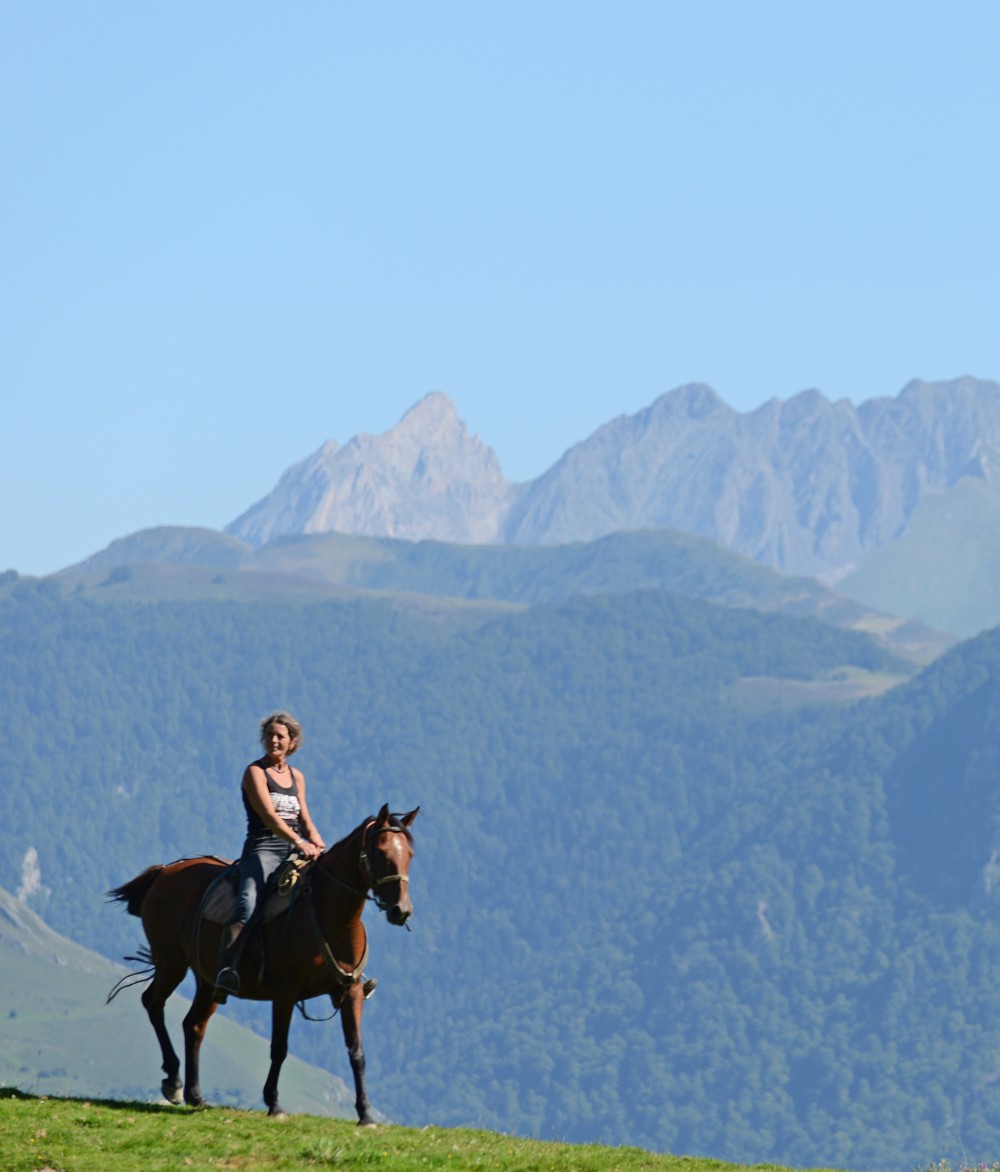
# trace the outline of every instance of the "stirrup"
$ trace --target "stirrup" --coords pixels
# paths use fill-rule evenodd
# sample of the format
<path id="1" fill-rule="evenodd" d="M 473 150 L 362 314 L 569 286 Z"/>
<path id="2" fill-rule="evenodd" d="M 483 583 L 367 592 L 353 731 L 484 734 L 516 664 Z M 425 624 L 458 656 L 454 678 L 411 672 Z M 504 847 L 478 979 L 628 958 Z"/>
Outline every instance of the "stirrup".
<path id="1" fill-rule="evenodd" d="M 216 978 L 214 992 L 223 994 L 218 1003 L 223 1004 L 228 994 L 239 995 L 240 981 L 239 975 L 233 967 L 225 967 L 219 971 Z"/>
<path id="2" fill-rule="evenodd" d="M 370 999 L 374 993 L 377 985 L 377 979 L 373 978 L 369 978 L 363 981 L 362 988 L 363 996 L 365 1000 Z"/>

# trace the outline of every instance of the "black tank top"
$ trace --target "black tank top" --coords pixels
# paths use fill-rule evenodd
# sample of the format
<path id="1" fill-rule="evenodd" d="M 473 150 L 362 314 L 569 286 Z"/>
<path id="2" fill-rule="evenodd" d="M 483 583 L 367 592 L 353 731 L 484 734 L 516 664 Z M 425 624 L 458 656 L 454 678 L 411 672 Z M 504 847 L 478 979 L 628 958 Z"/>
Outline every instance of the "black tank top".
<path id="1" fill-rule="evenodd" d="M 298 781 L 293 770 L 289 767 L 292 784 L 287 787 L 281 786 L 272 775 L 269 769 L 264 769 L 267 786 L 277 816 L 296 834 L 300 834 L 300 802 Z M 247 836 L 253 838 L 280 838 L 270 827 L 266 825 L 250 803 L 245 790 L 241 790 L 243 802 L 247 815 Z"/>

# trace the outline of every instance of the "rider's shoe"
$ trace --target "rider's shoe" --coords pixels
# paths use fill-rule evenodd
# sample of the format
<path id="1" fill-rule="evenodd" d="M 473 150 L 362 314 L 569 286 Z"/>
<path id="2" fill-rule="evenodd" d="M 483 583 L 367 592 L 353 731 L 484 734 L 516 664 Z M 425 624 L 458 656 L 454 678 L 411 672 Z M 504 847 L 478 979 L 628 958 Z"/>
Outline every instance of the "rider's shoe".
<path id="1" fill-rule="evenodd" d="M 229 994 L 238 995 L 240 988 L 240 979 L 236 967 L 240 951 L 240 939 L 244 925 L 237 923 L 229 925 L 227 938 L 220 956 L 218 973 L 216 977 L 214 993 L 218 1004 L 225 1004 Z"/>
<path id="2" fill-rule="evenodd" d="M 362 991 L 365 1000 L 370 999 L 374 993 L 377 985 L 377 979 L 373 978 L 367 978 L 362 985 Z"/>

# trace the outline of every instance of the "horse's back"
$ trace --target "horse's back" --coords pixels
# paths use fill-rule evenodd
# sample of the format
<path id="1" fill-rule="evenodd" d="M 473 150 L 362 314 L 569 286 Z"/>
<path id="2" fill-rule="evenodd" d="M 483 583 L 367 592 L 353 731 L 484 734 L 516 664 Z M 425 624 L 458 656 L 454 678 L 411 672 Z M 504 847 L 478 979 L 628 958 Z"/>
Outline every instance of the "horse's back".
<path id="1" fill-rule="evenodd" d="M 162 866 L 162 877 L 171 881 L 179 881 L 182 875 L 186 882 L 195 882 L 202 881 L 206 883 L 217 877 L 220 873 L 232 864 L 231 860 L 221 858 L 217 856 L 199 856 L 188 858 L 184 858 Z"/>
<path id="2" fill-rule="evenodd" d="M 200 856 L 152 866 L 127 883 L 109 892 L 111 899 L 126 903 L 128 912 L 141 918 L 145 926 L 160 919 L 173 919 L 176 914 L 191 915 L 195 913 L 207 887 L 230 865 L 228 861 L 212 856 Z"/>
<path id="3" fill-rule="evenodd" d="M 194 894 L 200 900 L 208 886 L 231 865 L 230 861 L 212 856 L 202 856 L 193 858 L 185 858 L 166 865 L 150 892 L 150 896 L 157 893 L 172 900 L 184 900 L 189 893 Z"/>

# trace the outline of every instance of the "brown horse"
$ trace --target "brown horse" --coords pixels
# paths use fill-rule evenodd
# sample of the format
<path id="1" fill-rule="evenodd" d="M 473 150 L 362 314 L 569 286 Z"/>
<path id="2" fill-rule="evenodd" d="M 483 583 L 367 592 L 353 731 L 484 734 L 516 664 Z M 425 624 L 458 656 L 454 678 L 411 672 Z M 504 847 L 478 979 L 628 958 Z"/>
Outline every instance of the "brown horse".
<path id="1" fill-rule="evenodd" d="M 327 994 L 340 1015 L 355 1085 L 358 1119 L 360 1125 L 374 1125 L 365 1082 L 365 1061 L 360 1029 L 364 998 L 360 979 L 369 953 L 362 914 L 369 890 L 391 924 L 406 925 L 413 911 L 408 889 L 408 870 L 413 851 L 410 827 L 420 808 L 398 817 L 386 807 L 320 856 L 302 882 L 303 889 L 287 911 L 262 926 L 263 953 L 249 942 L 239 963 L 240 998 L 272 1001 L 271 1065 L 262 1093 L 270 1116 L 284 1117 L 277 1091 L 280 1070 L 287 1053 L 290 1021 L 296 1002 Z M 205 1105 L 199 1083 L 199 1051 L 208 1022 L 219 1003 L 214 988 L 222 926 L 199 919 L 204 895 L 227 864 L 214 858 L 195 858 L 153 867 L 109 893 L 110 898 L 127 904 L 128 913 L 141 917 L 155 972 L 141 998 L 162 1049 L 162 1095 L 172 1102 Z M 165 1026 L 164 1005 L 190 967 L 198 982 L 191 1006 L 183 1021 L 185 1064 L 183 1085 L 180 1078 L 180 1063 Z"/>

